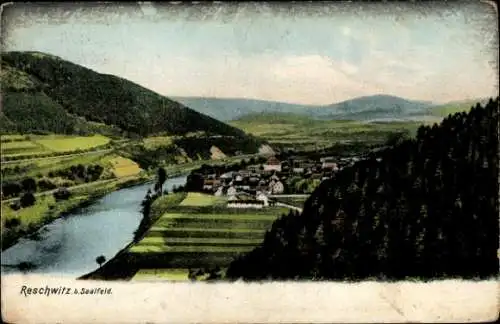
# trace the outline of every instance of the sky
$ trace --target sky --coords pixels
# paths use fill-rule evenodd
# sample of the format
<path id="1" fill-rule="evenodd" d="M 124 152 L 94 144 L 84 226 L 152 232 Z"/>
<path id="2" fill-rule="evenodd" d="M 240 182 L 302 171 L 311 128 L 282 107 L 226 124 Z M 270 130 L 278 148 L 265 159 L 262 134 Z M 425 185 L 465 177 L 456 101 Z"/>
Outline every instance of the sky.
<path id="1" fill-rule="evenodd" d="M 25 5 L 4 10 L 2 21 L 3 51 L 26 50 L 47 52 L 102 73 L 120 76 L 167 96 L 187 96 L 233 98 L 247 98 L 316 105 L 330 104 L 360 96 L 386 94 L 438 103 L 498 95 L 498 24 L 495 10 L 488 4 L 443 4 L 431 6 L 357 3 L 345 4 L 301 4 L 271 5 L 248 3 L 241 5 L 232 4 L 194 5 L 154 5 L 144 2 L 139 5 L 75 6 L 44 8 Z"/>

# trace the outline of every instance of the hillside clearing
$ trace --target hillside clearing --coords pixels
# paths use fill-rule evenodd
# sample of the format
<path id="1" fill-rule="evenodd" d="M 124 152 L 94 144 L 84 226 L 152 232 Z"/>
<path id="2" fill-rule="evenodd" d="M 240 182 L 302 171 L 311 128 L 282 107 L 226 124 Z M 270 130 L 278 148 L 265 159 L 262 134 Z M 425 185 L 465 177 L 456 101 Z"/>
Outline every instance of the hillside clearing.
<path id="1" fill-rule="evenodd" d="M 64 152 L 80 150 L 85 150 L 97 147 L 106 145 L 110 142 L 110 138 L 100 135 L 94 135 L 92 136 L 48 136 L 33 140 L 37 143 L 45 147 L 49 150 L 56 152 Z"/>

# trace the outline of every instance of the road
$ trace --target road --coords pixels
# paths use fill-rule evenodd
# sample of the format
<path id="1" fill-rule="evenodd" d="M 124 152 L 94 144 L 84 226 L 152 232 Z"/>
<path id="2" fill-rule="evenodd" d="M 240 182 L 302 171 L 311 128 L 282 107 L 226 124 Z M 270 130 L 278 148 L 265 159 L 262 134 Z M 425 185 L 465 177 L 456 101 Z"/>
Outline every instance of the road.
<path id="1" fill-rule="evenodd" d="M 295 210 L 299 212 L 300 213 L 301 213 L 303 209 L 298 207 L 283 203 L 279 202 L 275 202 L 277 203 L 275 205 L 277 206 L 289 208 L 293 210 Z"/>
<path id="2" fill-rule="evenodd" d="M 270 195 L 267 197 L 274 198 L 307 198 L 311 195 L 307 194 L 284 194 L 282 195 Z"/>

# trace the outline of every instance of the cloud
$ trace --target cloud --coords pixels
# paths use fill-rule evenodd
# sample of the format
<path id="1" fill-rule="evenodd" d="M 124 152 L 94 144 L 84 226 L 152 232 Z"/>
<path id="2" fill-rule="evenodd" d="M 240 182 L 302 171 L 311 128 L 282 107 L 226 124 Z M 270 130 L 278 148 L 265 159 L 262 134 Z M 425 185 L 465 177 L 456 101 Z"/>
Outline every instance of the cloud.
<path id="1" fill-rule="evenodd" d="M 349 27 L 345 26 L 344 25 L 341 29 L 342 34 L 348 36 L 351 34 L 351 29 Z"/>
<path id="2" fill-rule="evenodd" d="M 142 19 L 107 20 L 105 24 L 79 18 L 62 25 L 37 23 L 11 25 L 6 36 L 7 50 L 37 50 L 49 52 L 98 71 L 124 77 L 166 95 L 242 97 L 315 104 L 326 104 L 358 96 L 379 93 L 387 93 L 404 97 L 437 101 L 459 100 L 464 96 L 484 96 L 496 92 L 498 81 L 493 68 L 486 63 L 490 60 L 499 60 L 488 54 L 486 46 L 492 42 L 492 32 L 480 32 L 484 25 L 478 26 L 467 25 L 466 15 L 450 15 L 438 18 L 430 14 L 419 18 L 409 14 L 397 20 L 389 15 L 358 18 L 353 16 L 311 17 L 305 15 L 291 19 L 289 15 L 273 16 L 269 14 L 252 15 L 247 11 L 237 10 L 230 18 L 221 8 L 214 8 L 212 18 L 204 20 L 184 19 L 172 13 L 172 19 L 152 19 L 162 15 L 160 8 L 156 14 L 148 3 L 141 3 Z"/>

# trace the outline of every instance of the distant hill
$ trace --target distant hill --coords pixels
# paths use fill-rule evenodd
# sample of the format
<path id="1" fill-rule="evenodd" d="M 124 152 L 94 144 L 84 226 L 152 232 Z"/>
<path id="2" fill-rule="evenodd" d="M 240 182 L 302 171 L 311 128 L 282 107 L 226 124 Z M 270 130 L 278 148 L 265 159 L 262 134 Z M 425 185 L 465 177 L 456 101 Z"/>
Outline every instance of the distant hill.
<path id="1" fill-rule="evenodd" d="M 372 96 L 365 96 L 352 99 L 320 108 L 315 110 L 315 117 L 334 119 L 367 120 L 389 118 L 400 118 L 425 113 L 426 109 L 430 107 L 433 103 L 422 101 L 415 101 L 388 95 L 374 95 Z"/>
<path id="2" fill-rule="evenodd" d="M 7 52 L 2 54 L 1 72 L 2 88 L 2 110 L 0 114 L 0 130 L 20 132 L 48 132 L 72 134 L 89 128 L 98 133 L 121 132 L 126 135 L 146 136 L 155 134 L 182 135 L 187 133 L 200 131 L 213 135 L 245 137 L 245 132 L 198 112 L 125 79 L 110 75 L 102 74 L 52 55 L 38 52 Z"/>
<path id="3" fill-rule="evenodd" d="M 313 118 L 330 119 L 341 119 L 364 120 L 387 118 L 399 118 L 419 114 L 424 114 L 428 108 L 432 105 L 430 102 L 418 101 L 414 101 L 387 95 L 375 95 L 356 98 L 338 103 L 329 105 L 305 105 L 261 100 L 245 99 L 206 98 L 198 97 L 171 97 L 174 99 L 198 111 L 223 121 L 238 120 L 246 115 L 252 115 L 264 113 L 289 113 L 308 116 Z"/>
<path id="4" fill-rule="evenodd" d="M 215 98 L 193 97 L 179 97 L 173 96 L 171 98 L 197 111 L 208 115 L 219 120 L 224 121 L 236 120 L 248 114 L 263 113 L 263 112 L 270 113 L 285 113 L 308 114 L 309 109 L 317 107 L 313 105 L 304 105 L 279 102 L 262 100 L 237 98 Z"/>

